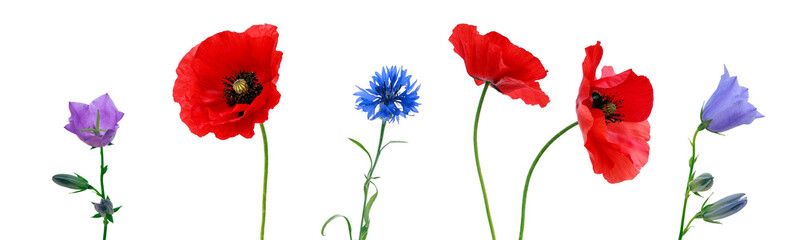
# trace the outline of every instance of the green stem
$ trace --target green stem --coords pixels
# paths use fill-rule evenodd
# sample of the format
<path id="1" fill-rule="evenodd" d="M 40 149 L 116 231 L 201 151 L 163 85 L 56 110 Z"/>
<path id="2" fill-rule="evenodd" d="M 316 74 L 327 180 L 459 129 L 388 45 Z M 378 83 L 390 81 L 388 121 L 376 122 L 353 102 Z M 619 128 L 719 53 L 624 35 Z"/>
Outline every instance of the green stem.
<path id="1" fill-rule="evenodd" d="M 488 201 L 487 194 L 485 187 L 479 160 L 477 140 L 477 134 L 479 118 L 481 111 L 482 106 L 487 90 L 489 87 L 490 83 L 486 82 L 481 94 L 475 117 L 473 138 L 473 142 L 477 171 L 482 191 L 486 213 L 491 234 L 493 240 L 496 239 Z"/>
<path id="2" fill-rule="evenodd" d="M 689 193 L 690 189 L 689 183 L 693 180 L 693 171 L 694 165 L 696 161 L 696 137 L 700 131 L 704 130 L 704 124 L 700 124 L 694 134 L 691 142 L 692 150 L 692 155 L 689 161 L 689 171 L 688 180 L 686 184 L 686 189 L 684 195 L 684 201 L 682 210 L 681 223 L 679 235 L 678 240 L 681 240 L 685 233 L 686 233 L 685 229 L 687 229 L 690 224 L 693 220 L 689 221 L 688 227 L 684 225 L 685 221 L 685 216 L 687 204 L 687 201 L 690 195 Z"/>
<path id="3" fill-rule="evenodd" d="M 382 151 L 382 145 L 386 123 L 383 119 L 381 126 L 379 141 L 377 152 L 375 156 L 374 160 L 369 170 L 363 187 L 364 191 L 364 198 L 362 210 L 362 214 L 360 226 L 359 236 L 359 240 L 365 240 L 366 236 L 364 233 L 369 230 L 365 227 L 366 211 L 368 192 L 369 188 L 371 179 L 380 155 Z"/>
<path id="4" fill-rule="evenodd" d="M 578 125 L 578 122 L 574 122 L 563 129 L 550 139 L 543 147 L 539 152 L 532 164 L 528 172 L 523 193 L 522 201 L 521 214 L 521 220 L 519 234 L 519 239 L 522 240 L 523 238 L 524 227 L 525 219 L 525 213 L 527 196 L 530 180 L 533 172 L 538 162 L 544 153 L 553 142 L 566 132 L 577 125 Z"/>
<path id="5" fill-rule="evenodd" d="M 101 163 L 101 171 L 100 178 L 101 190 L 100 194 L 102 199 L 106 199 L 108 197 L 105 195 L 104 186 L 104 175 L 106 171 L 104 171 L 105 167 L 106 167 L 104 163 L 104 152 L 103 147 L 100 147 Z M 108 220 L 104 218 L 103 223 L 104 224 L 103 231 L 103 240 L 105 240 L 107 235 L 107 228 Z"/>
<path id="6" fill-rule="evenodd" d="M 694 219 L 696 219 L 696 217 L 692 217 L 689 221 L 682 233 L 684 234 L 689 230 L 687 229 L 691 227 L 690 226 Z"/>
<path id="7" fill-rule="evenodd" d="M 267 184 L 268 168 L 268 149 L 267 138 L 265 130 L 263 123 L 259 124 L 262 134 L 264 150 L 264 175 L 263 186 L 262 209 L 262 213 L 261 226 L 260 239 L 262 240 L 264 239 L 265 225 L 266 203 Z"/>
<path id="8" fill-rule="evenodd" d="M 103 169 L 105 168 L 104 159 L 104 154 L 103 147 L 100 147 L 101 163 L 101 172 L 100 176 L 101 192 L 101 196 L 104 200 L 106 197 L 104 189 L 104 176 L 105 172 Z"/>

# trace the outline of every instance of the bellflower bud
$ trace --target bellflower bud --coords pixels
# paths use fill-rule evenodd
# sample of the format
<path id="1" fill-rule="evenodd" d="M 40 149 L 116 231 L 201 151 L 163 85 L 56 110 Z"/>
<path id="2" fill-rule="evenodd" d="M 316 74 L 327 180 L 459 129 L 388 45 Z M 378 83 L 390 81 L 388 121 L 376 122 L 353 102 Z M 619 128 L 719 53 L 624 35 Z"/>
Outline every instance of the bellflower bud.
<path id="1" fill-rule="evenodd" d="M 100 203 L 94 203 L 94 207 L 97 212 L 103 217 L 109 216 L 113 214 L 114 210 L 113 205 L 110 200 L 106 199 L 102 199 Z"/>
<path id="2" fill-rule="evenodd" d="M 736 213 L 742 209 L 746 205 L 748 201 L 744 193 L 737 193 L 726 197 L 719 200 L 712 204 L 705 206 L 696 216 L 708 222 L 714 223 L 718 223 L 717 219 L 718 220 L 725 218 Z"/>
<path id="3" fill-rule="evenodd" d="M 52 179 L 55 183 L 60 186 L 72 189 L 82 191 L 93 188 L 88 182 L 87 180 L 80 177 L 68 174 L 57 174 L 52 177 Z"/>
<path id="4" fill-rule="evenodd" d="M 691 181 L 689 184 L 690 191 L 694 192 L 694 193 L 707 191 L 708 190 L 713 186 L 714 180 L 713 176 L 709 173 L 703 173 Z"/>

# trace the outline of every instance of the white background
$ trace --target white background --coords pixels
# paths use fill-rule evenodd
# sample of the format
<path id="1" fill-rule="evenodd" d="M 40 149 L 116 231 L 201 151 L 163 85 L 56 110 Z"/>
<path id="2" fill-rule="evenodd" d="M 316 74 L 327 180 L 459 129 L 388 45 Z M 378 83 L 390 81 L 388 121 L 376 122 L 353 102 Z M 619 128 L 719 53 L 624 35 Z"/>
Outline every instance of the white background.
<path id="1" fill-rule="evenodd" d="M 766 117 L 718 136 L 704 131 L 698 138 L 698 172 L 711 172 L 716 178 L 714 198 L 745 191 L 750 199 L 745 209 L 717 225 L 696 221 L 686 239 L 796 239 L 796 137 L 797 61 L 798 47 L 796 6 L 786 1 L 729 2 L 664 1 L 659 3 L 609 2 L 422 2 L 361 3 L 338 1 L 311 2 L 203 3 L 196 2 L 111 4 L 104 1 L 0 3 L 0 63 L 3 141 L 0 153 L 0 239 L 101 239 L 102 226 L 89 202 L 99 200 L 90 193 L 70 194 L 50 180 L 53 174 L 77 172 L 99 185 L 99 155 L 66 130 L 69 101 L 88 102 L 107 91 L 124 114 L 114 146 L 106 148 L 106 190 L 116 205 L 124 205 L 109 228 L 109 239 L 257 239 L 259 234 L 263 156 L 259 131 L 252 140 L 239 137 L 221 141 L 211 135 L 198 139 L 180 120 L 172 92 L 177 64 L 189 49 L 211 35 L 224 30 L 243 31 L 253 24 L 271 23 L 279 27 L 279 50 L 284 52 L 277 88 L 283 96 L 267 122 L 270 164 L 267 223 L 267 239 L 347 239 L 344 221 L 334 221 L 325 238 L 319 235 L 320 226 L 331 214 L 349 215 L 357 232 L 367 158 L 347 137 L 354 137 L 375 151 L 380 124 L 354 108 L 356 85 L 366 86 L 373 73 L 385 65 L 403 65 L 421 85 L 419 114 L 386 127 L 386 140 L 404 140 L 410 143 L 389 146 L 376 169 L 380 194 L 372 212 L 370 239 L 490 239 L 472 152 L 472 123 L 481 88 L 474 84 L 447 38 L 457 23 L 477 24 L 479 32 L 497 31 L 541 59 L 549 75 L 539 83 L 553 101 L 543 110 L 490 90 L 486 97 L 479 132 L 481 159 L 498 239 L 517 238 L 521 195 L 526 171 L 541 146 L 554 134 L 575 120 L 574 100 L 582 75 L 584 48 L 600 40 L 606 53 L 601 63 L 649 77 L 655 90 L 649 161 L 635 180 L 612 185 L 593 172 L 578 129 L 570 130 L 547 151 L 533 176 L 527 215 L 526 239 L 676 239 L 690 149 L 688 139 L 697 125 L 700 106 L 716 88 L 724 63 L 750 92 L 750 100 Z M 691 197 L 688 215 L 695 213 L 702 200 Z"/>

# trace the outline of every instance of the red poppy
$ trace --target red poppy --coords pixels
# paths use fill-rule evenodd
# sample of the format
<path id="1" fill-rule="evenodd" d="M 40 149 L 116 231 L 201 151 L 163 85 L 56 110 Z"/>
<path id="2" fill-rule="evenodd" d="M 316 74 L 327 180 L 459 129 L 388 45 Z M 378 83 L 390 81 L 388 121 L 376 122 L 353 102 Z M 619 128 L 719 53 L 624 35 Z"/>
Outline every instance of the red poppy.
<path id="1" fill-rule="evenodd" d="M 278 35 L 276 26 L 265 24 L 263 25 L 254 25 L 242 33 L 226 31 L 215 34 L 191 49 L 180 62 L 176 71 L 178 76 L 173 89 L 173 98 L 181 107 L 180 117 L 193 133 L 201 137 L 212 131 L 221 140 L 240 135 L 250 139 L 254 134 L 254 123 L 262 123 L 268 119 L 268 112 L 278 104 L 280 97 L 275 85 L 279 76 L 278 71 L 283 53 L 276 50 Z"/>
<path id="2" fill-rule="evenodd" d="M 454 28 L 449 40 L 453 45 L 456 53 L 463 58 L 468 74 L 473 78 L 478 86 L 488 80 L 497 90 L 513 99 L 522 99 L 526 104 L 544 107 L 549 103 L 549 98 L 541 89 L 537 80 L 542 79 L 546 76 L 547 72 L 539 60 L 529 52 L 511 43 L 507 38 L 500 34 L 493 31 L 481 36 L 474 25 L 460 24 Z"/>
<path id="3" fill-rule="evenodd" d="M 598 41 L 597 44 L 586 48 L 586 55 L 583 65 L 583 78 L 576 101 L 578 120 L 584 139 L 584 145 L 588 151 L 595 173 L 602 174 L 609 183 L 616 183 L 634 178 L 648 161 L 649 149 L 648 145 L 650 126 L 647 120 L 653 105 L 653 89 L 647 77 L 637 75 L 631 70 L 616 74 L 610 66 L 603 67 L 601 79 L 596 79 L 596 71 L 602 56 L 603 50 Z"/>

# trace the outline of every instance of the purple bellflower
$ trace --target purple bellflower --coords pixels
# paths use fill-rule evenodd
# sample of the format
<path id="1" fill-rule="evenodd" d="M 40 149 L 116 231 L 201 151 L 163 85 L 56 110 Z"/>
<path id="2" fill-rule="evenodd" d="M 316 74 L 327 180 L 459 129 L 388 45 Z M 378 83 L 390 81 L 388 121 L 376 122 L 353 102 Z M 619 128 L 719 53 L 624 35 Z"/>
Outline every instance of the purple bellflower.
<path id="1" fill-rule="evenodd" d="M 748 102 L 748 88 L 739 85 L 736 76 L 730 76 L 725 65 L 724 73 L 721 77 L 718 87 L 703 107 L 701 117 L 708 130 L 718 133 L 723 132 L 744 124 L 748 124 L 752 123 L 754 119 L 763 117 L 752 104 Z"/>
<path id="2" fill-rule="evenodd" d="M 83 142 L 93 147 L 102 147 L 108 145 L 114 139 L 116 132 L 119 127 L 118 123 L 125 114 L 118 111 L 108 94 L 104 94 L 95 99 L 89 104 L 74 102 L 69 102 L 69 108 L 71 115 L 65 129 L 74 134 Z"/>

